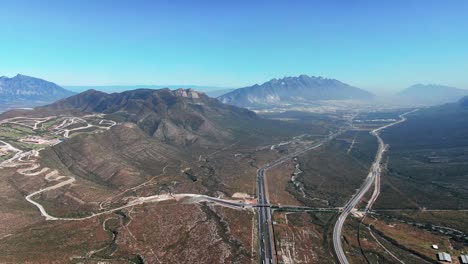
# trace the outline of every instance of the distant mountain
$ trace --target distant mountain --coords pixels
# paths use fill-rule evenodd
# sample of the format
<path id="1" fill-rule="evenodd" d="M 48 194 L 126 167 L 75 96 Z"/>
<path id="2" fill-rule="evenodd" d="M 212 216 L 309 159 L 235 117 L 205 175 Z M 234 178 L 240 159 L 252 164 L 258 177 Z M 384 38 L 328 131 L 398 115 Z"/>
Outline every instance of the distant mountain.
<path id="1" fill-rule="evenodd" d="M 138 85 L 112 85 L 76 86 L 64 86 L 64 88 L 77 93 L 83 92 L 91 89 L 100 91 L 108 93 L 118 92 L 122 92 L 132 90 L 144 88 L 147 89 L 158 89 L 169 88 L 174 90 L 182 88 L 187 90 L 188 88 L 196 90 L 200 92 L 205 92 L 208 96 L 212 97 L 209 93 L 225 90 L 229 90 L 223 87 L 211 86 L 206 86 L 185 84 L 185 85 L 180 84 L 160 85 L 156 85 L 140 84 Z"/>
<path id="2" fill-rule="evenodd" d="M 405 103 L 409 103 L 415 105 L 435 105 L 453 102 L 457 101 L 464 96 L 468 96 L 468 90 L 461 89 L 453 87 L 441 85 L 435 85 L 431 84 L 427 85 L 421 84 L 417 84 L 407 88 L 399 93 L 398 94 L 399 99 L 404 101 Z"/>
<path id="3" fill-rule="evenodd" d="M 287 77 L 280 79 L 273 79 L 260 85 L 256 84 L 250 87 L 240 88 L 219 97 L 217 98 L 224 103 L 244 107 L 264 107 L 284 105 L 297 105 L 310 103 L 311 101 L 326 100 L 345 100 L 349 99 L 358 100 L 368 100 L 373 98 L 372 94 L 364 90 L 349 85 L 333 79 L 328 79 L 320 77 L 313 77 L 305 75 L 301 75 L 298 77 Z"/>
<path id="4" fill-rule="evenodd" d="M 238 121 L 257 119 L 257 115 L 249 110 L 223 104 L 217 100 L 209 97 L 203 93 L 190 89 L 171 90 L 166 88 L 158 90 L 146 89 L 140 89 L 118 93 L 109 94 L 94 90 L 90 90 L 43 107 L 36 108 L 35 112 L 55 113 L 65 113 L 71 111 L 102 113 L 115 120 L 135 123 L 138 127 L 149 135 L 167 142 L 172 142 L 180 144 L 220 142 L 231 138 L 231 132 L 220 124 L 221 122 L 234 124 Z"/>
<path id="5" fill-rule="evenodd" d="M 458 102 L 461 107 L 464 108 L 468 109 L 468 96 L 466 96 L 459 100 L 459 102 Z"/>
<path id="6" fill-rule="evenodd" d="M 209 97 L 216 98 L 223 95 L 233 91 L 236 89 L 223 89 L 219 90 L 207 91 L 206 93 Z"/>
<path id="7" fill-rule="evenodd" d="M 19 74 L 16 77 L 10 78 L 4 76 L 0 77 L 0 98 L 5 101 L 19 101 L 46 102 L 48 103 L 76 94 L 53 83 L 37 78 L 36 78 Z"/>

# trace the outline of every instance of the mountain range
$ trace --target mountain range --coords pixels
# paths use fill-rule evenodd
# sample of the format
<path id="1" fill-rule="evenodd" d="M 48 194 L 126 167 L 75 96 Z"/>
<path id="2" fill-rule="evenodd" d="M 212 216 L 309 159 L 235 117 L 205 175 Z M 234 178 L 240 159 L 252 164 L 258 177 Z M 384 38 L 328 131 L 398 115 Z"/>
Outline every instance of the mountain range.
<path id="1" fill-rule="evenodd" d="M 19 74 L 14 77 L 10 78 L 4 76 L 0 77 L 0 113 L 11 109 L 24 108 L 29 108 L 50 103 L 55 101 L 75 94 L 75 93 L 67 90 L 53 83 L 37 78 Z"/>
<path id="2" fill-rule="evenodd" d="M 76 94 L 61 87 L 54 83 L 37 78 L 32 77 L 24 75 L 19 74 L 14 77 L 10 78 L 4 76 L 0 77 L 0 96 L 5 100 L 20 100 L 43 101 L 47 101 L 51 102 Z"/>
<path id="3" fill-rule="evenodd" d="M 312 101 L 325 100 L 369 100 L 375 97 L 371 93 L 359 88 L 355 87 L 349 85 L 334 79 L 330 79 L 319 77 L 314 77 L 305 75 L 301 75 L 297 77 L 287 77 L 280 79 L 273 79 L 260 85 L 256 84 L 249 87 L 240 88 L 219 97 L 217 98 L 224 103 L 244 107 L 265 107 L 287 105 L 307 104 Z"/>
<path id="4" fill-rule="evenodd" d="M 116 188 L 142 182 L 145 178 L 162 173 L 161 169 L 168 164 L 188 163 L 198 159 L 201 155 L 205 155 L 243 141 L 253 141 L 260 145 L 265 135 L 276 138 L 278 135 L 290 133 L 296 135 L 301 131 L 311 131 L 308 125 L 295 125 L 275 120 L 264 119 L 247 109 L 224 104 L 218 100 L 191 89 L 183 89 L 171 90 L 166 88 L 157 90 L 149 89 L 140 89 L 112 94 L 91 90 L 66 98 L 45 106 L 37 107 L 32 110 L 12 110 L 0 115 L 0 119 L 21 116 L 27 117 L 70 116 L 80 117 L 98 115 L 108 120 L 115 121 L 119 124 L 102 133 L 86 133 L 74 136 L 42 152 L 42 160 L 51 166 L 60 168 L 96 184 Z M 205 188 L 217 190 L 222 187 L 212 187 L 217 182 L 211 178 L 201 180 L 199 175 L 199 180 Z M 178 170 L 175 174 L 181 174 L 185 179 L 186 175 Z M 206 170 L 195 166 L 192 170 Z"/>
<path id="5" fill-rule="evenodd" d="M 283 180 L 274 180 L 270 188 L 278 186 L 278 197 L 283 194 L 296 204 L 306 204 L 305 193 L 318 182 L 296 177 L 299 187 L 291 184 L 290 175 L 300 169 L 303 175 L 316 175 L 317 171 L 326 175 L 345 175 L 349 171 L 355 179 L 364 179 L 369 165 L 377 146 L 365 125 L 358 135 L 356 130 L 342 133 L 333 141 L 323 141 L 334 138 L 333 131 L 349 128 L 348 124 L 314 114 L 307 119 L 281 121 L 263 119 L 250 110 L 225 104 L 193 89 L 139 89 L 111 94 L 94 90 L 87 91 L 32 110 L 10 111 L 0 115 L 0 120 L 14 116 L 50 118 L 31 129 L 32 122 L 27 118 L 20 118 L 27 126 L 22 126 L 11 120 L 1 139 L 8 138 L 13 146 L 20 148 L 29 140 L 44 137 L 58 141 L 39 152 L 22 156 L 12 153 L 18 160 L 18 170 L 8 167 L 2 170 L 2 189 L 10 198 L 3 205 L 2 210 L 14 216 L 9 218 L 7 232 L 0 241 L 1 252 L 7 252 L 8 263 L 49 263 L 50 256 L 60 256 L 60 263 L 104 246 L 103 255 L 95 255 L 98 260 L 122 260 L 135 263 L 158 262 L 149 260 L 149 249 L 159 250 L 163 263 L 185 263 L 187 259 L 200 263 L 220 263 L 220 260 L 206 260 L 206 253 L 198 257 L 199 245 L 227 245 L 220 257 L 232 256 L 225 263 L 250 263 L 257 253 L 240 253 L 258 243 L 252 233 L 255 224 L 252 210 L 234 209 L 211 205 L 210 200 L 194 200 L 201 195 L 229 199 L 240 194 L 255 197 L 258 180 L 258 168 L 279 159 L 291 163 L 281 169 L 286 172 Z M 385 142 L 392 140 L 392 151 L 399 145 L 416 147 L 441 146 L 450 142 L 459 155 L 457 165 L 462 164 L 466 156 L 461 148 L 466 145 L 466 110 L 460 111 L 460 105 L 468 110 L 468 96 L 457 103 L 428 108 L 415 112 L 419 117 L 411 115 L 407 121 L 382 132 Z M 344 180 L 339 186 L 333 179 L 323 190 L 328 191 L 326 204 L 341 196 L 345 185 L 352 194 L 361 181 Z M 64 221 L 38 221 L 40 214 L 35 206 L 26 206 L 25 199 L 34 196 L 33 204 L 43 205 L 43 210 Z M 58 140 L 55 132 L 67 122 L 70 130 L 83 128 Z M 113 126 L 97 131 L 92 130 L 88 125 L 108 124 L 115 121 Z M 465 184 L 463 174 L 453 173 L 452 182 Z M 158 200 L 175 195 L 185 195 L 182 200 Z M 37 241 L 38 237 L 53 244 L 44 248 Z M 438 173 L 436 189 L 440 188 L 444 173 Z M 403 186 L 420 186 L 420 182 L 405 181 Z M 318 149 L 308 153 L 295 151 L 306 147 Z M 466 191 L 457 191 L 453 197 L 466 197 Z M 68 246 L 60 254 L 56 253 L 61 244 Z M 12 149 L 8 144 L 1 142 L 3 149 Z M 311 219 L 291 218 L 305 223 Z M 230 200 L 229 207 L 241 200 Z M 148 250 L 140 250 L 141 245 L 148 245 Z M 444 188 L 449 189 L 451 183 L 445 182 Z M 27 167 L 25 159 L 30 160 L 31 167 Z M 388 189 L 382 188 L 383 195 L 387 195 Z M 418 194 L 434 189 L 421 189 Z M 443 166 L 439 161 L 432 168 Z M 134 244 L 120 243 L 126 239 Z M 405 133 L 394 133 L 398 128 Z M 429 158 L 436 156 L 427 151 Z M 30 133 L 34 136 L 13 133 Z M 164 229 L 168 232 L 151 232 Z M 304 154 L 291 160 L 298 153 Z M 400 114 L 391 112 L 390 117 Z M 430 174 L 425 170 L 420 175 Z M 465 200 L 456 198 L 465 204 Z"/>
<path id="6" fill-rule="evenodd" d="M 240 107 L 263 109 L 281 107 L 308 106 L 316 102 L 332 100 L 334 101 L 347 100 L 366 102 L 374 98 L 373 94 L 364 90 L 344 83 L 337 80 L 303 75 L 296 77 L 285 77 L 281 79 L 273 79 L 264 83 L 237 89 L 212 90 L 204 93 L 203 97 L 217 98 L 223 103 Z M 76 93 L 61 87 L 54 83 L 37 78 L 18 74 L 17 76 L 10 78 L 4 76 L 0 78 L 0 112 L 17 108 L 29 108 L 47 104 L 73 95 Z M 462 97 L 468 95 L 468 90 L 442 85 L 432 85 L 416 84 L 396 94 L 392 101 L 394 100 L 403 105 L 437 105 L 457 101 Z M 130 95 L 126 92 L 110 94 L 101 92 L 99 100 L 116 100 L 119 94 Z M 89 96 L 93 101 L 99 92 L 93 89 L 79 96 L 83 100 L 83 96 Z M 108 86 L 95 88 L 99 90 L 114 88 L 123 90 L 124 86 Z M 140 94 L 144 90 L 155 90 L 148 88 L 133 90 L 132 94 Z M 172 85 L 165 90 L 173 89 Z M 201 92 L 196 92 L 201 96 Z"/>
<path id="7" fill-rule="evenodd" d="M 219 124 L 220 119 L 235 124 L 237 120 L 257 119 L 256 115 L 249 110 L 223 104 L 217 100 L 209 97 L 203 93 L 190 89 L 183 89 L 171 90 L 166 88 L 157 90 L 149 89 L 140 89 L 118 93 L 109 94 L 94 90 L 90 90 L 45 106 L 36 108 L 37 112 L 53 112 L 62 113 L 70 111 L 75 111 L 87 113 L 102 113 L 115 120 L 134 123 L 147 134 L 167 142 L 173 142 L 178 144 L 205 143 L 222 141 L 230 138 L 230 133 Z"/>
<path id="8" fill-rule="evenodd" d="M 426 84 L 428 85 L 420 84 L 416 84 L 405 89 L 397 94 L 398 99 L 405 103 L 413 105 L 435 105 L 454 102 L 458 101 L 461 98 L 468 95 L 468 90 L 447 86 L 442 85 Z"/>
<path id="9" fill-rule="evenodd" d="M 159 89 L 168 88 L 172 90 L 182 88 L 190 88 L 198 91 L 203 92 L 209 96 L 214 98 L 231 91 L 235 89 L 224 88 L 222 87 L 213 86 L 187 85 L 156 85 L 105 85 L 83 86 L 63 86 L 68 90 L 79 93 L 92 89 L 108 93 L 116 92 L 120 92 L 138 89 L 142 88 L 153 89 Z"/>

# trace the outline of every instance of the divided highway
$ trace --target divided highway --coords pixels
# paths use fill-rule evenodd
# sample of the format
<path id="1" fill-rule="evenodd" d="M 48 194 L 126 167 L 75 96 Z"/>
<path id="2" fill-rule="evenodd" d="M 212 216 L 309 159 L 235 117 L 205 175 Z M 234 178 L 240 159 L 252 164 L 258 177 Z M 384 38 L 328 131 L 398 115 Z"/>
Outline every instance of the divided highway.
<path id="1" fill-rule="evenodd" d="M 347 202 L 334 227 L 333 232 L 333 245 L 336 256 L 340 264 L 349 264 L 342 247 L 341 239 L 342 229 L 345 221 L 351 212 L 357 205 L 373 184 L 380 186 L 381 161 L 384 153 L 387 147 L 378 133 L 384 129 L 406 121 L 406 115 L 415 111 L 418 109 L 400 115 L 400 120 L 386 125 L 371 131 L 371 134 L 377 138 L 379 144 L 376 156 L 369 173 L 362 186 L 352 198 Z M 377 198 L 380 192 L 380 188 L 375 188 L 374 192 L 366 208 L 366 212 L 370 208 Z"/>
<path id="2" fill-rule="evenodd" d="M 257 207 L 258 211 L 258 237 L 260 245 L 260 259 L 262 264 L 271 264 L 276 263 L 276 260 L 274 244 L 274 239 L 272 236 L 272 231 L 271 208 L 268 206 Z M 265 205 L 269 204 L 266 188 L 265 179 L 265 173 L 267 170 L 279 165 L 290 160 L 294 157 L 321 146 L 344 132 L 344 130 L 339 131 L 339 132 L 332 134 L 321 140 L 305 148 L 282 157 L 277 160 L 272 162 L 257 170 L 257 203 L 260 205 Z"/>

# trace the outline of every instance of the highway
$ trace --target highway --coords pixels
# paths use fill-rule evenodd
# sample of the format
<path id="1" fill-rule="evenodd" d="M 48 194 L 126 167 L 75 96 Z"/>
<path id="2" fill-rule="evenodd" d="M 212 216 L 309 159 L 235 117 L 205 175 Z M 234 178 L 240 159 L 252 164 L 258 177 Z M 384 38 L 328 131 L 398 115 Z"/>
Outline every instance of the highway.
<path id="1" fill-rule="evenodd" d="M 271 211 L 269 207 L 258 207 L 258 228 L 259 234 L 258 238 L 260 243 L 260 257 L 263 264 L 269 263 L 274 263 L 273 254 L 274 249 L 273 247 L 270 229 L 271 221 Z M 266 169 L 262 168 L 257 171 L 257 179 L 258 201 L 259 204 L 266 204 L 268 203 L 266 194 L 265 190 L 264 175 Z"/>
<path id="2" fill-rule="evenodd" d="M 271 264 L 276 263 L 276 258 L 275 254 L 274 241 L 272 233 L 271 206 L 257 206 L 258 214 L 258 237 L 260 245 L 260 262 L 263 264 Z M 269 205 L 265 181 L 265 172 L 270 169 L 290 160 L 294 157 L 321 146 L 344 132 L 346 130 L 341 130 L 331 135 L 302 149 L 284 156 L 272 162 L 257 170 L 257 205 Z"/>
<path id="3" fill-rule="evenodd" d="M 345 221 L 351 212 L 357 205 L 373 184 L 374 182 L 376 186 L 374 192 L 366 208 L 365 212 L 367 212 L 375 201 L 380 193 L 380 180 L 381 166 L 380 166 L 383 155 L 387 147 L 378 133 L 384 129 L 406 121 L 406 115 L 415 111 L 418 109 L 400 115 L 400 120 L 397 121 L 378 128 L 371 131 L 371 134 L 377 138 L 379 146 L 375 158 L 368 175 L 360 188 L 354 196 L 347 202 L 335 225 L 333 231 L 333 245 L 336 256 L 340 264 L 347 264 L 349 263 L 342 247 L 341 239 L 342 229 Z"/>

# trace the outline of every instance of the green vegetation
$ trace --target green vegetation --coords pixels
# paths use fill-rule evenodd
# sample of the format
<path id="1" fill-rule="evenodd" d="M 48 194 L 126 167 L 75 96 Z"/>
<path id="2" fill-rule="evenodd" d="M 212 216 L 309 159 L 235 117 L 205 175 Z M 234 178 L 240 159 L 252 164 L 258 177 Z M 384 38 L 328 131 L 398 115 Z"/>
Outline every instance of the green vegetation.
<path id="1" fill-rule="evenodd" d="M 369 217 L 363 218 L 350 217 L 345 223 L 343 237 L 344 241 L 343 246 L 350 263 L 398 263 L 395 258 L 388 253 L 385 249 L 392 253 L 397 258 L 405 263 L 434 263 L 431 258 L 419 252 L 412 247 L 408 247 L 401 244 L 399 237 L 397 240 L 390 237 L 384 232 L 375 228 L 377 219 Z M 419 237 L 416 235 L 426 235 L 415 229 L 400 231 L 399 227 L 389 228 L 392 232 L 392 236 L 397 235 L 408 236 L 407 231 L 417 232 L 412 241 L 420 242 L 424 241 L 427 237 Z M 430 241 L 428 245 L 423 248 L 431 252 L 430 245 Z M 388 223 L 388 225 L 396 223 Z"/>
<path id="2" fill-rule="evenodd" d="M 14 156 L 14 154 L 10 152 L 8 154 L 0 156 L 0 162 L 7 160 Z"/>
<path id="3" fill-rule="evenodd" d="M 38 195 L 33 197 L 33 199 L 41 204 L 45 208 L 47 212 L 56 217 L 71 218 L 81 218 L 90 216 L 94 213 L 92 206 L 88 205 L 79 206 L 75 205 L 69 205 L 65 207 L 63 205 L 63 197 L 61 196 L 50 199 L 40 195 Z"/>
<path id="4" fill-rule="evenodd" d="M 388 154 L 388 169 L 383 178 L 382 196 L 376 203 L 377 208 L 417 208 L 440 209 L 468 209 L 468 177 L 467 179 L 468 163 L 468 123 L 467 112 L 461 111 L 457 112 L 432 109 L 426 109 L 409 116 L 407 122 L 385 130 L 382 134 L 384 141 L 391 145 Z"/>
<path id="5" fill-rule="evenodd" d="M 34 133 L 31 129 L 16 125 L 4 124 L 0 126 L 0 139 L 9 140 L 16 140 L 23 137 Z"/>
<path id="6" fill-rule="evenodd" d="M 368 112 L 362 113 L 358 115 L 355 119 L 358 120 L 369 120 L 388 119 L 399 119 L 399 115 L 400 115 L 408 111 L 408 109 L 398 109 L 400 110 L 390 111 L 386 111 Z"/>
<path id="7" fill-rule="evenodd" d="M 468 232 L 467 213 L 456 210 L 468 208 L 468 180 L 467 176 L 468 166 L 468 111 L 454 106 L 447 105 L 445 106 L 423 109 L 408 116 L 407 122 L 398 125 L 387 129 L 382 133 L 382 138 L 390 147 L 386 156 L 386 170 L 383 171 L 381 193 L 374 207 L 380 214 L 404 221 L 419 223 L 424 226 L 437 225 L 456 229 L 464 232 Z M 450 241 L 460 240 L 455 236 Z M 431 211 L 440 209 L 445 211 Z"/>
<path id="8" fill-rule="evenodd" d="M 407 222 L 417 222 L 426 225 L 434 225 L 448 227 L 456 229 L 468 234 L 468 225 L 466 224 L 466 220 L 468 216 L 468 211 L 436 211 L 404 210 L 397 210 L 395 211 L 378 211 L 378 213 L 392 218 L 398 219 Z"/>
<path id="9" fill-rule="evenodd" d="M 87 127 L 87 123 L 74 123 L 76 124 L 71 124 L 66 127 L 66 128 L 72 130 L 70 129 L 85 128 Z"/>
<path id="10" fill-rule="evenodd" d="M 81 129 L 73 131 L 70 132 L 69 136 L 75 136 L 80 134 L 84 134 L 98 131 L 99 129 L 100 131 L 100 128 L 94 127 L 89 127 L 87 128 Z"/>
<path id="11" fill-rule="evenodd" d="M 326 135 L 332 130 L 336 129 L 337 125 L 333 124 L 332 120 L 325 117 L 317 118 L 313 115 L 304 115 L 301 120 L 285 121 L 271 120 L 266 118 L 246 119 L 241 119 L 234 121 L 221 119 L 217 121 L 221 126 L 230 130 L 235 139 L 253 143 L 256 145 L 267 144 L 271 144 L 278 141 L 286 140 L 290 140 L 292 137 L 304 134 L 319 135 Z"/>
<path id="12" fill-rule="evenodd" d="M 298 159 L 298 163 L 302 172 L 297 175 L 296 183 L 291 182 L 288 189 L 298 200 L 309 206 L 316 207 L 336 207 L 344 205 L 349 198 L 354 194 L 356 189 L 361 185 L 368 173 L 369 168 L 375 156 L 377 145 L 376 139 L 366 131 L 349 131 L 321 147 L 302 155 Z"/>
<path id="13" fill-rule="evenodd" d="M 58 118 L 54 118 L 41 124 L 41 128 L 42 130 L 46 130 L 58 122 L 59 120 Z"/>

